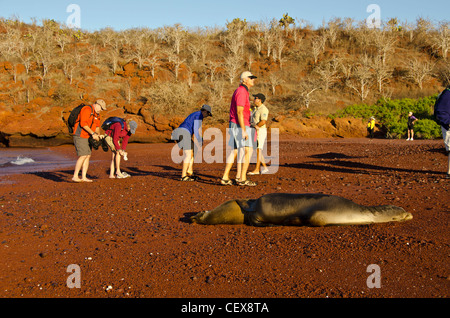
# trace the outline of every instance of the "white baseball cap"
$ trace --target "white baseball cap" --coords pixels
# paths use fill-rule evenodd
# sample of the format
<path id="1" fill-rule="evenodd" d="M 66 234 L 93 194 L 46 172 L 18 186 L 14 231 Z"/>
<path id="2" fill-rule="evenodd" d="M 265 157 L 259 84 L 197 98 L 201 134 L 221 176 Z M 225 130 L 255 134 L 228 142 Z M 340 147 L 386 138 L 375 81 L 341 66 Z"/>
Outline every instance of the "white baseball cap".
<path id="1" fill-rule="evenodd" d="M 252 73 L 248 71 L 244 71 L 241 75 L 241 80 L 245 79 L 246 78 L 251 78 L 253 79 L 258 78 L 252 74 Z"/>

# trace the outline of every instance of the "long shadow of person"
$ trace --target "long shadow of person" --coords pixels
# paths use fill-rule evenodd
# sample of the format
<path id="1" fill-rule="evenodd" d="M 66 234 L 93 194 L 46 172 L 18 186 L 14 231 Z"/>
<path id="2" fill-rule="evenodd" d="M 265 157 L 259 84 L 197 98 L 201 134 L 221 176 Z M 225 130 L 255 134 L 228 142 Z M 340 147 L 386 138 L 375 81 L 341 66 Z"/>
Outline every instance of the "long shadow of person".
<path id="1" fill-rule="evenodd" d="M 47 172 L 49 171 L 43 172 L 28 172 L 24 174 L 30 174 L 35 175 L 42 178 L 56 182 L 68 182 L 68 181 L 72 182 L 70 177 L 69 179 L 68 176 L 70 176 L 73 174 L 73 170 L 64 170 L 60 171 L 55 171 Z M 91 179 L 95 179 L 95 177 L 90 177 Z"/>

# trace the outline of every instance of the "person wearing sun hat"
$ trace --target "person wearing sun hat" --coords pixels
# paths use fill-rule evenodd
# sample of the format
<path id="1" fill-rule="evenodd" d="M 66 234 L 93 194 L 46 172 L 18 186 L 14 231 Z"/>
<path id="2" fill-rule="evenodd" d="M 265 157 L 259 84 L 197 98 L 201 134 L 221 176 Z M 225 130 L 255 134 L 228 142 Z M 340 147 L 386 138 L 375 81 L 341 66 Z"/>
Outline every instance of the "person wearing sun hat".
<path id="1" fill-rule="evenodd" d="M 92 137 L 95 141 L 100 141 L 100 122 L 101 118 L 100 113 L 106 109 L 106 104 L 104 100 L 99 99 L 92 105 L 87 105 L 82 108 L 79 114 L 74 127 L 73 138 L 74 144 L 78 158 L 75 167 L 72 181 L 77 182 L 92 182 L 92 180 L 87 178 L 87 173 L 89 165 L 89 161 L 92 153 L 92 149 L 89 143 L 89 138 Z M 81 178 L 78 177 L 81 170 Z"/>
<path id="2" fill-rule="evenodd" d="M 212 111 L 211 106 L 204 104 L 199 111 L 194 112 L 189 115 L 178 128 L 173 131 L 171 139 L 177 142 L 178 147 L 183 150 L 183 164 L 181 176 L 181 181 L 193 181 L 198 180 L 198 176 L 194 176 L 193 166 L 195 154 L 198 152 L 194 142 L 193 135 L 201 147 L 203 143 L 203 140 L 201 134 L 201 130 L 203 119 L 212 116 Z"/>
<path id="3" fill-rule="evenodd" d="M 367 125 L 367 129 L 369 136 L 370 139 L 373 139 L 374 135 L 375 124 L 376 122 L 375 117 L 372 116 L 368 122 Z"/>
<path id="4" fill-rule="evenodd" d="M 231 99 L 230 109 L 229 130 L 230 139 L 229 144 L 234 150 L 228 155 L 223 175 L 220 183 L 223 185 L 232 185 L 233 183 L 229 177 L 229 173 L 237 157 L 237 166 L 236 181 L 238 185 L 245 186 L 256 186 L 256 183 L 247 179 L 247 172 L 255 141 L 253 139 L 252 129 L 250 125 L 250 118 L 251 116 L 249 94 L 249 89 L 254 86 L 254 81 L 257 77 L 247 70 L 240 75 L 240 85 L 235 91 Z"/>
<path id="5" fill-rule="evenodd" d="M 112 117 L 119 119 L 110 124 L 109 126 L 105 131 L 105 135 L 104 140 L 112 152 L 112 158 L 110 166 L 110 174 L 109 178 L 126 178 L 131 176 L 125 172 L 122 172 L 120 166 L 121 156 L 126 162 L 128 159 L 126 150 L 128 143 L 129 139 L 131 135 L 136 133 L 137 125 L 136 121 L 132 120 L 126 120 L 122 118 Z"/>

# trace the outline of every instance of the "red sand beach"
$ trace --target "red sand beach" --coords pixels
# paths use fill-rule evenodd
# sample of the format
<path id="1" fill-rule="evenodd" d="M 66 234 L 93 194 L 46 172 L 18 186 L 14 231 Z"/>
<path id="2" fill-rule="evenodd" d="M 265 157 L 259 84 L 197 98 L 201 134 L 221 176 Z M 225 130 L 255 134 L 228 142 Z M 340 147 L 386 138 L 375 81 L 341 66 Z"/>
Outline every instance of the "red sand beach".
<path id="1" fill-rule="evenodd" d="M 194 182 L 179 182 L 181 166 L 172 162 L 170 155 L 173 144 L 131 144 L 128 149 L 130 161 L 122 162 L 123 170 L 132 176 L 126 179 L 108 179 L 110 154 L 100 150 L 94 151 L 88 175 L 95 181 L 91 183 L 71 183 L 73 167 L 41 172 L 0 176 L 0 279 L 1 283 L 0 298 L 38 297 L 49 298 L 69 297 L 90 298 L 139 297 L 152 298 L 442 298 L 448 298 L 450 289 L 449 242 L 450 180 L 445 178 L 447 159 L 442 140 L 424 141 L 349 139 L 304 139 L 281 135 L 279 166 L 277 174 L 249 177 L 260 184 L 256 187 L 221 186 L 218 182 L 224 170 L 224 163 L 196 164 L 195 169 L 201 180 Z M 395 204 L 414 214 L 413 220 L 402 223 L 317 228 L 307 227 L 270 227 L 260 228 L 243 225 L 222 225 L 212 226 L 189 224 L 188 217 L 198 212 L 211 209 L 231 198 L 257 198 L 261 195 L 274 192 L 305 193 L 323 193 L 341 196 L 363 205 Z M 67 267 L 73 263 L 81 269 L 81 288 L 69 288 Z M 369 288 L 367 282 L 371 263 L 379 266 L 381 277 L 381 288 Z M 69 145 L 50 149 L 75 161 L 74 148 Z"/>

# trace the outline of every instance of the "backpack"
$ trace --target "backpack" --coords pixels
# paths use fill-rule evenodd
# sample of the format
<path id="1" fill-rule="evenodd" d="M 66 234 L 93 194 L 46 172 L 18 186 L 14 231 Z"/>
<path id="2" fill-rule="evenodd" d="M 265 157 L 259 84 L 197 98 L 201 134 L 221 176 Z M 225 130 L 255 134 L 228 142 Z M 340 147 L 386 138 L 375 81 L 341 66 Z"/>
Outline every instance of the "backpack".
<path id="1" fill-rule="evenodd" d="M 104 131 L 106 131 L 110 129 L 111 125 L 118 122 L 121 123 L 122 131 L 124 128 L 125 119 L 118 117 L 108 117 L 103 123 L 101 127 Z"/>
<path id="2" fill-rule="evenodd" d="M 83 104 L 81 104 L 73 109 L 70 113 L 67 123 L 69 133 L 73 134 L 73 129 L 78 120 L 78 118 L 82 108 L 89 105 L 86 105 L 82 103 Z M 91 106 L 91 117 L 93 114 L 93 110 Z"/>

